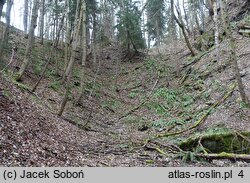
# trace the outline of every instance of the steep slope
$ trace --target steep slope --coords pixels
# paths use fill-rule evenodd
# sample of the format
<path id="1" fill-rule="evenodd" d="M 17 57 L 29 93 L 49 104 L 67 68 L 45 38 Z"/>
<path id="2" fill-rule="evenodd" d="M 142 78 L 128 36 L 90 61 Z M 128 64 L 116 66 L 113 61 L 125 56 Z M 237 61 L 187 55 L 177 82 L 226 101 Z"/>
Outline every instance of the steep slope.
<path id="1" fill-rule="evenodd" d="M 53 114 L 43 106 L 39 106 L 31 95 L 21 91 L 11 84 L 6 81 L 1 80 L 0 86 L 1 90 L 0 101 L 0 150 L 0 158 L 1 156 L 0 164 L 3 166 L 140 166 L 143 162 L 137 160 L 136 156 L 129 152 L 130 150 L 123 146 L 114 139 L 113 134 L 98 132 L 98 128 L 94 128 L 97 132 L 85 131 L 72 124 L 68 121 Z"/>
<path id="2" fill-rule="evenodd" d="M 43 47 L 37 41 L 33 54 L 34 60 L 21 83 L 14 82 L 12 73 L 7 71 L 1 72 L 0 83 L 0 165 L 5 166 L 183 166 L 181 156 L 184 160 L 187 154 L 179 149 L 178 145 L 189 138 L 197 136 L 201 138 L 205 135 L 235 132 L 250 131 L 250 110 L 241 103 L 237 89 L 232 92 L 228 98 L 210 112 L 198 126 L 180 134 L 162 138 L 157 138 L 161 135 L 175 133 L 191 127 L 219 100 L 227 93 L 234 82 L 233 68 L 228 61 L 228 41 L 224 40 L 221 45 L 221 61 L 217 62 L 214 58 L 215 52 L 212 47 L 210 51 L 200 52 L 196 58 L 191 57 L 183 41 L 173 42 L 169 45 L 158 49 L 151 49 L 147 58 L 141 55 L 128 59 L 123 59 L 117 44 L 109 46 L 101 51 L 98 56 L 100 63 L 97 73 L 91 66 L 91 57 L 86 70 L 86 87 L 82 101 L 78 106 L 74 105 L 74 96 L 76 96 L 80 81 L 78 63 L 76 63 L 72 81 L 73 91 L 62 118 L 55 115 L 65 88 L 60 85 L 59 79 L 62 74 L 62 67 L 63 57 L 62 50 L 57 50 L 58 61 L 51 64 L 48 72 L 35 93 L 30 93 L 29 89 L 36 81 L 46 60 L 46 54 L 51 46 L 48 40 Z M 247 95 L 250 97 L 250 67 L 249 62 L 250 38 L 239 34 L 236 30 L 234 35 L 237 39 L 237 55 Z M 11 37 L 11 46 L 18 46 L 16 65 L 7 69 L 14 71 L 21 62 L 26 40 L 22 31 L 13 30 Z M 205 163 L 195 160 L 183 165 L 192 166 L 250 166 L 246 162 L 239 161 L 233 163 L 229 161 L 210 161 Z M 243 7 L 237 6 L 233 0 L 230 6 L 238 8 L 231 13 L 235 18 L 241 11 Z M 8 51 L 4 58 L 6 64 L 12 54 Z M 59 64 L 58 73 L 54 73 L 54 68 Z M 146 145 L 148 139 L 152 140 Z"/>

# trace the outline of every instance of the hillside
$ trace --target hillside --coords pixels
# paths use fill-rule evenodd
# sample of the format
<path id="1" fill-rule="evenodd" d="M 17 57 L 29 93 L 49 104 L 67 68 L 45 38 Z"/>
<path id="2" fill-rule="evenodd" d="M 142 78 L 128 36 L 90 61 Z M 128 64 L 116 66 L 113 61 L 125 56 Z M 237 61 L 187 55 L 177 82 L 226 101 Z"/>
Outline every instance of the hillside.
<path id="1" fill-rule="evenodd" d="M 15 81 L 15 72 L 21 65 L 28 39 L 22 31 L 11 27 L 9 44 L 3 55 L 0 66 L 0 166 L 7 166 L 151 166 L 250 166 L 249 156 L 250 152 L 250 108 L 242 103 L 235 79 L 234 70 L 229 57 L 230 42 L 225 37 L 220 44 L 220 62 L 215 59 L 216 51 L 214 45 L 206 50 L 199 50 L 193 58 L 187 48 L 184 40 L 176 40 L 157 48 L 152 48 L 137 55 L 128 55 L 124 58 L 124 53 L 118 42 L 112 42 L 108 45 L 97 45 L 97 58 L 99 65 L 93 67 L 93 55 L 89 54 L 86 65 L 84 94 L 80 102 L 76 103 L 75 99 L 80 88 L 81 76 L 81 62 L 78 54 L 73 70 L 70 87 L 71 91 L 63 116 L 56 115 L 66 87 L 60 81 L 64 71 L 64 51 L 61 44 L 55 51 L 55 57 L 49 65 L 44 77 L 35 92 L 31 91 L 34 85 L 39 78 L 46 63 L 53 43 L 49 40 L 44 39 L 44 45 L 40 44 L 40 38 L 36 36 L 32 56 L 32 61 L 21 81 Z M 250 99 L 250 37 L 245 34 L 240 34 L 236 25 L 233 34 L 236 40 L 236 48 L 237 58 L 246 94 Z M 238 5 L 230 2 L 229 6 L 231 11 L 229 19 L 237 25 L 250 22 L 249 11 L 249 3 Z M 209 41 L 209 34 L 192 41 L 192 45 L 199 44 L 199 39 Z M 207 27 L 212 26 L 212 22 L 208 20 Z M 17 48 L 13 58 L 13 47 Z M 215 156 L 206 156 L 208 153 Z"/>

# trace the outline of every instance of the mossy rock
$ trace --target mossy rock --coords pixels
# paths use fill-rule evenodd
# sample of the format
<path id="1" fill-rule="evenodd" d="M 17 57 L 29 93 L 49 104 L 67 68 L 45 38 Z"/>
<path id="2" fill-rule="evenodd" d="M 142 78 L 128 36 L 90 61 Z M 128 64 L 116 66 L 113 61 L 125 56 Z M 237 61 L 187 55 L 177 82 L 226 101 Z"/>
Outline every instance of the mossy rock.
<path id="1" fill-rule="evenodd" d="M 243 132 L 239 133 L 229 132 L 220 132 L 222 133 L 207 134 L 203 135 L 199 135 L 195 137 L 188 138 L 187 140 L 183 141 L 179 144 L 179 146 L 182 150 L 189 151 L 196 151 L 199 146 L 200 148 L 201 143 L 203 147 L 207 152 L 212 153 L 220 153 L 222 152 L 240 154 L 250 154 L 250 145 L 249 141 L 250 137 L 250 132 Z"/>

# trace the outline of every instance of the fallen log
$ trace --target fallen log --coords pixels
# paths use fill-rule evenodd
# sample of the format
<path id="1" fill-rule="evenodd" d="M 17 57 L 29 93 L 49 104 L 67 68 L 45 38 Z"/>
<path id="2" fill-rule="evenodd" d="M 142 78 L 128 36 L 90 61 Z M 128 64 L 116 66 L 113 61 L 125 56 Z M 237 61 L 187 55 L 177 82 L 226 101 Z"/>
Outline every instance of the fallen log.
<path id="1" fill-rule="evenodd" d="M 250 161 L 250 155 L 244 154 L 239 154 L 227 153 L 223 152 L 219 154 L 194 154 L 195 157 L 197 157 L 211 160 L 216 159 L 227 159 L 235 161 L 243 160 L 244 161 Z"/>

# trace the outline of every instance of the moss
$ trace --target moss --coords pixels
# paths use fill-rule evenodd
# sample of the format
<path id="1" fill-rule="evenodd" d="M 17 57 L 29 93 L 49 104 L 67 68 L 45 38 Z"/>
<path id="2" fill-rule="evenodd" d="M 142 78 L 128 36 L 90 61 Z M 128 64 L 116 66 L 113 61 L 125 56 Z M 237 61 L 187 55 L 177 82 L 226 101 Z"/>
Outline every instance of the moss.
<path id="1" fill-rule="evenodd" d="M 232 153 L 220 152 L 222 153 L 218 154 L 219 157 L 223 157 L 234 158 L 235 156 L 236 155 Z M 242 156 L 247 155 L 249 154 L 240 154 Z"/>
<path id="2" fill-rule="evenodd" d="M 193 137 L 181 142 L 179 145 L 181 149 L 190 151 L 194 151 L 196 149 L 200 146 L 200 144 L 211 153 L 219 153 L 223 152 L 228 153 L 244 153 L 249 154 L 250 152 L 250 143 L 241 136 L 245 136 L 246 138 L 250 137 L 250 132 L 245 132 L 239 133 L 242 135 L 239 135 L 236 133 L 228 131 L 229 132 L 224 131 L 226 132 L 219 132 L 211 134 L 201 134 L 197 136 Z"/>
<path id="3" fill-rule="evenodd" d="M 28 91 L 32 91 L 31 90 L 30 86 L 24 84 L 20 82 L 16 81 L 16 77 L 15 75 L 12 79 L 12 82 L 22 90 Z"/>
<path id="4" fill-rule="evenodd" d="M 223 153 L 218 154 L 218 156 L 223 157 L 233 157 L 235 155 L 231 153 L 221 152 Z"/>
<path id="5" fill-rule="evenodd" d="M 153 164 L 155 162 L 152 160 L 146 160 L 146 163 L 149 164 Z"/>
<path id="6" fill-rule="evenodd" d="M 59 90 L 61 86 L 61 85 L 60 81 L 56 81 L 58 80 L 54 81 L 53 81 L 49 87 L 53 89 L 55 91 L 59 91 Z"/>

